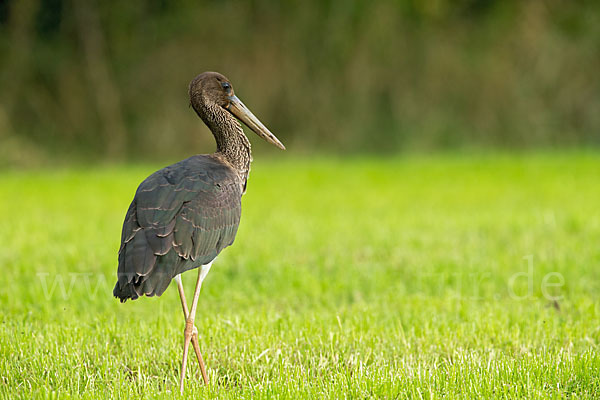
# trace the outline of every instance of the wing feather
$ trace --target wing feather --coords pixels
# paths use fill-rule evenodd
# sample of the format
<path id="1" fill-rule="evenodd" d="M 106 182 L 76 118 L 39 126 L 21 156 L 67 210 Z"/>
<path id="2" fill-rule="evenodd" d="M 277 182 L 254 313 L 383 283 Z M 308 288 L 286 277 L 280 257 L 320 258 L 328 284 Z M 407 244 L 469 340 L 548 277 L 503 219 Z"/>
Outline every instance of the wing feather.
<path id="1" fill-rule="evenodd" d="M 119 278 L 113 293 L 123 301 L 129 298 L 134 299 L 142 295 L 161 295 L 174 275 L 210 262 L 224 248 L 233 243 L 240 219 L 242 187 L 239 177 L 232 169 L 211 156 L 195 156 L 181 162 L 162 169 L 148 177 L 139 187 L 125 217 L 119 254 Z"/>

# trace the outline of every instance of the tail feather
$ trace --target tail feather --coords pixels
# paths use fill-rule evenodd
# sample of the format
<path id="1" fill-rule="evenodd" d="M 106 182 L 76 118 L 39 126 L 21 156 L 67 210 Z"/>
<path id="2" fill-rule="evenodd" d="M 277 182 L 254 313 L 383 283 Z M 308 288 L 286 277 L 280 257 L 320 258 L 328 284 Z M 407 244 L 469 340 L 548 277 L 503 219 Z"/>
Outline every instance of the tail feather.
<path id="1" fill-rule="evenodd" d="M 134 300 L 144 295 L 149 296 L 158 296 L 162 295 L 169 285 L 173 277 L 178 274 L 181 269 L 190 269 L 191 266 L 183 265 L 192 263 L 179 257 L 175 251 L 171 251 L 165 255 L 157 257 L 155 266 L 147 275 L 131 274 L 124 273 L 119 275 L 118 280 L 113 291 L 114 296 L 124 302 L 129 299 Z M 120 257 L 120 261 L 125 262 L 125 259 Z"/>
<path id="2" fill-rule="evenodd" d="M 140 297 L 134 289 L 134 283 L 125 283 L 122 287 L 118 281 L 113 290 L 114 297 L 118 298 L 122 303 L 129 299 L 134 300 Z"/>

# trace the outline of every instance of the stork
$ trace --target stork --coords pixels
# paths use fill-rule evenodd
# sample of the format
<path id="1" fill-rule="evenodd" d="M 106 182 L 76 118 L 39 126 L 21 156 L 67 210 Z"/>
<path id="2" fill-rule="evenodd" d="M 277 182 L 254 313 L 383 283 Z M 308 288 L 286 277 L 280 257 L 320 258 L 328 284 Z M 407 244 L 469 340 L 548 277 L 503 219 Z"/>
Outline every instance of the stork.
<path id="1" fill-rule="evenodd" d="M 244 133 L 240 121 L 266 141 L 284 150 L 284 146 L 236 96 L 229 80 L 218 72 L 204 72 L 193 79 L 189 86 L 190 105 L 215 136 L 217 148 L 215 153 L 196 155 L 157 171 L 144 180 L 139 186 L 126 214 L 123 226 L 118 259 L 118 280 L 113 291 L 114 296 L 124 302 L 128 299 L 134 300 L 141 296 L 161 296 L 173 278 L 177 284 L 185 320 L 183 355 L 180 374 L 179 387 L 183 393 L 188 350 L 192 343 L 200 367 L 204 383 L 208 385 L 208 379 L 198 340 L 198 331 L 194 323 L 201 286 L 215 259 L 223 249 L 233 243 L 239 224 L 241 212 L 241 197 L 245 192 L 252 159 L 250 142 Z M 195 289 L 191 305 L 188 309 L 181 278 L 181 273 L 199 267 Z"/>

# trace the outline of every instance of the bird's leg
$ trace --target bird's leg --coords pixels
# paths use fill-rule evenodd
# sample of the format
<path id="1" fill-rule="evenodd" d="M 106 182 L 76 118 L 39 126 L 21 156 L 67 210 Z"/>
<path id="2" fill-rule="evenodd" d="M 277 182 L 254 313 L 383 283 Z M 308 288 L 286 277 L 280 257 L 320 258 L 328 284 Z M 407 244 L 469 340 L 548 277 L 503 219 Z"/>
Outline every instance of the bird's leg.
<path id="1" fill-rule="evenodd" d="M 208 379 L 206 370 L 202 355 L 201 354 L 199 344 L 198 332 L 197 328 L 193 325 L 193 331 L 191 341 L 195 351 L 196 357 L 198 361 L 202 375 L 204 383 L 208 385 Z M 183 311 L 186 322 L 186 328 L 187 326 L 187 320 L 189 316 L 189 312 L 187 304 L 183 286 L 180 275 L 176 275 L 175 279 L 177 283 Z"/>
<path id="2" fill-rule="evenodd" d="M 183 385 L 187 360 L 187 354 L 189 349 L 189 345 L 194 334 L 194 321 L 197 308 L 197 304 L 201 288 L 202 282 L 210 269 L 212 263 L 202 266 L 199 269 L 198 277 L 191 308 L 186 320 L 186 327 L 184 333 L 184 352 L 182 362 L 180 381 L 180 392 L 183 393 Z M 206 384 L 208 384 L 205 368 L 203 371 L 203 378 Z M 199 352 L 199 345 L 198 347 L 198 354 Z M 204 365 L 202 361 L 201 366 Z M 195 350 L 196 346 L 194 346 Z M 197 329 L 196 334 L 197 336 Z"/>

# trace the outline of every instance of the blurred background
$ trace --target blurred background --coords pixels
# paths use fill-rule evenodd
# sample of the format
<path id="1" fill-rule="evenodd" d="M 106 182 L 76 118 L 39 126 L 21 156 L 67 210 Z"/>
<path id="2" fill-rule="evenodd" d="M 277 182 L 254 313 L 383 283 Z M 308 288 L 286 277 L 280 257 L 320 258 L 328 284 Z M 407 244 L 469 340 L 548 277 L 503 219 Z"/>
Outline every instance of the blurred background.
<path id="1" fill-rule="evenodd" d="M 193 153 L 213 152 L 214 140 L 188 106 L 187 85 L 194 76 L 206 70 L 217 70 L 231 79 L 238 95 L 292 151 L 299 154 L 332 153 L 336 154 L 422 152 L 452 149 L 517 149 L 597 146 L 600 142 L 600 1 L 549 0 L 539 1 L 507 0 L 408 0 L 386 1 L 337 0 L 247 1 L 138 0 L 120 1 L 74 0 L 1 0 L 0 5 L 0 166 L 33 166 L 54 162 L 102 162 L 175 160 Z M 267 146 L 252 137 L 257 152 Z"/>

